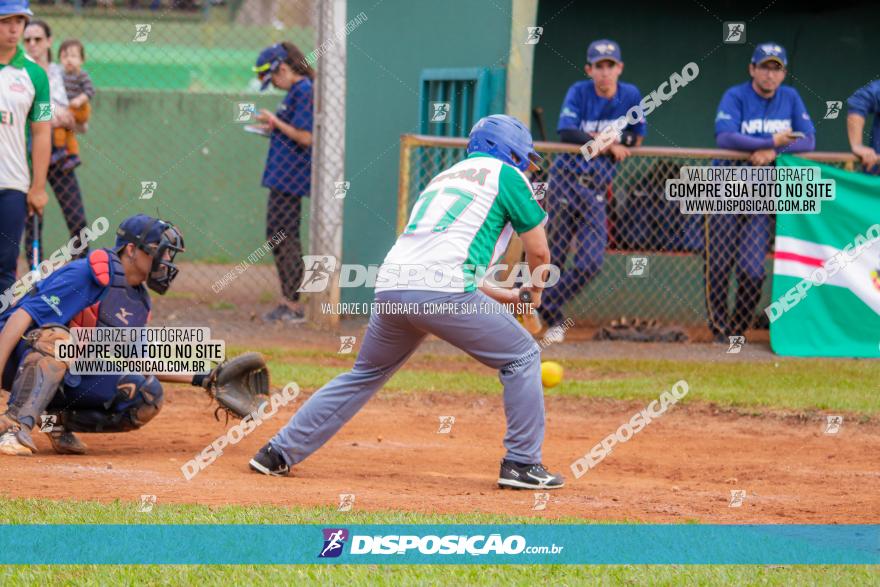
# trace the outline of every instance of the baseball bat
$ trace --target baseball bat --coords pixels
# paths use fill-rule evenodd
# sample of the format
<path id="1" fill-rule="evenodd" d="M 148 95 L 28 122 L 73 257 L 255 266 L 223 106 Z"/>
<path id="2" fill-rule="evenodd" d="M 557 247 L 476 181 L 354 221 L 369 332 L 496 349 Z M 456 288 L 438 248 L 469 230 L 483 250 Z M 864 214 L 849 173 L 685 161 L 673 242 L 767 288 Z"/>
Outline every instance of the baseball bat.
<path id="1" fill-rule="evenodd" d="M 37 272 L 40 261 L 39 257 L 40 253 L 39 214 L 34 213 L 32 217 L 32 225 L 34 237 L 33 243 L 32 254 L 33 259 L 32 262 L 32 270 Z"/>
<path id="2" fill-rule="evenodd" d="M 522 315 L 522 322 L 527 331 L 534 335 L 541 331 L 541 323 L 536 311 L 533 307 L 529 306 Z M 531 304 L 532 300 L 532 296 L 530 291 L 522 289 L 519 293 L 520 302 L 527 304 Z"/>

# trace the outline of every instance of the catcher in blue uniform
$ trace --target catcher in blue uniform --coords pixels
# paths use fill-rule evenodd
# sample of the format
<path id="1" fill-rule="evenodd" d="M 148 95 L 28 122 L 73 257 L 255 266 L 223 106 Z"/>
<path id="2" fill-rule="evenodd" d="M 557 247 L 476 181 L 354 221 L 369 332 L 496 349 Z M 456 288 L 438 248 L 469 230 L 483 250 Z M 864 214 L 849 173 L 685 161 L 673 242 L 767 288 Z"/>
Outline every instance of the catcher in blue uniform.
<path id="1" fill-rule="evenodd" d="M 55 340 L 69 340 L 69 327 L 144 327 L 149 320 L 151 305 L 147 287 L 161 295 L 167 291 L 178 272 L 173 259 L 185 249 L 182 234 L 173 224 L 140 213 L 127 219 L 118 226 L 115 248 L 93 250 L 87 258 L 73 261 L 37 283 L 33 289 L 0 315 L 0 370 L 3 388 L 11 391 L 6 412 L 0 416 L 0 454 L 26 456 L 38 451 L 30 433 L 44 414 L 53 416 L 49 437 L 56 452 L 63 454 L 85 454 L 88 448 L 73 432 L 123 432 L 137 429 L 156 417 L 163 405 L 163 390 L 159 381 L 190 383 L 206 388 L 224 406 L 242 417 L 255 408 L 256 398 L 268 392 L 268 371 L 257 353 L 249 353 L 219 366 L 209 373 L 194 375 L 75 375 L 67 372 L 67 364 L 55 358 Z M 242 394 L 242 387 L 252 391 L 252 403 L 224 396 Z M 228 369 L 235 362 L 245 362 L 244 368 Z M 227 381 L 229 373 L 234 373 L 233 381 Z"/>

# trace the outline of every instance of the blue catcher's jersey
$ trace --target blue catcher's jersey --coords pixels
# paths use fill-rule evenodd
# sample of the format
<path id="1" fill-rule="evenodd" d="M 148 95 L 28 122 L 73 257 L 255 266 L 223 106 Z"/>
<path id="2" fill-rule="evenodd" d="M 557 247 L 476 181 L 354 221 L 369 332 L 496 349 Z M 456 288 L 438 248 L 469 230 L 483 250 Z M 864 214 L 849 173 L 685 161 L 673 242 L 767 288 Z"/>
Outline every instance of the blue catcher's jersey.
<path id="1" fill-rule="evenodd" d="M 10 307 L 0 315 L 0 329 L 4 326 L 9 317 L 19 308 L 23 309 L 32 317 L 33 327 L 54 323 L 75 326 L 145 326 L 150 309 L 150 298 L 144 286 L 131 287 L 125 281 L 124 271 L 116 254 L 108 249 L 99 249 L 91 252 L 88 258 L 73 261 L 55 271 L 34 285 L 34 289 Z M 105 319 L 98 321 L 99 307 Z M 89 314 L 95 315 L 95 319 L 87 318 Z"/>
<path id="2" fill-rule="evenodd" d="M 151 304 L 148 292 L 143 285 L 131 286 L 126 282 L 124 270 L 117 255 L 110 249 L 98 249 L 90 253 L 87 259 L 81 259 L 70 262 L 35 284 L 32 290 L 0 315 L 0 330 L 15 311 L 22 309 L 32 317 L 32 324 L 28 331 L 52 323 L 80 327 L 145 326 L 149 318 Z M 2 374 L 2 385 L 10 390 L 19 363 L 26 350 L 23 339 L 15 346 Z"/>
<path id="3" fill-rule="evenodd" d="M 574 84 L 569 88 L 562 106 L 556 132 L 564 130 L 580 130 L 587 133 L 598 133 L 621 117 L 626 115 L 629 109 L 640 104 L 642 97 L 636 86 L 625 82 L 618 82 L 617 92 L 610 98 L 601 97 L 596 92 L 593 80 L 583 80 Z M 578 173 L 591 173 L 603 176 L 604 180 L 610 181 L 613 177 L 615 164 L 612 158 L 607 156 L 596 157 L 588 161 L 579 153 L 577 154 L 563 154 L 557 157 L 554 163 L 554 169 L 565 169 Z M 641 136 L 646 136 L 646 124 L 643 120 L 635 125 L 629 125 L 623 129 L 632 131 Z M 600 185 L 607 182 L 600 180 Z"/>
<path id="4" fill-rule="evenodd" d="M 70 324 L 71 327 L 144 327 L 149 320 L 151 308 L 151 301 L 145 285 L 132 286 L 127 283 L 123 267 L 117 255 L 111 251 L 106 251 L 108 255 L 107 262 L 111 270 L 107 279 L 101 279 L 108 282 L 105 292 L 98 302 L 86 308 L 74 317 Z"/>

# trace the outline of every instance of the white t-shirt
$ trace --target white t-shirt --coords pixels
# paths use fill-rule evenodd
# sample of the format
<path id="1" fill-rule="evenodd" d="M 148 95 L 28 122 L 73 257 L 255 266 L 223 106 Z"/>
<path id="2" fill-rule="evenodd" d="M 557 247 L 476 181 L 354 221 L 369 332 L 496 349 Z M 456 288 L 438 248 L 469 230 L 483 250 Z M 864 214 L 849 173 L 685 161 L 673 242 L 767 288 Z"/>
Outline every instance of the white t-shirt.
<path id="1" fill-rule="evenodd" d="M 545 222 L 546 214 L 535 198 L 529 179 L 516 168 L 484 153 L 473 153 L 466 159 L 434 177 L 420 195 L 414 206 L 407 226 L 387 255 L 377 274 L 376 292 L 399 289 L 463 292 L 473 291 L 488 268 L 498 260 L 506 249 L 513 231 L 523 233 Z"/>
<path id="2" fill-rule="evenodd" d="M 27 193 L 30 187 L 30 179 L 29 156 L 27 148 L 27 137 L 29 133 L 29 121 L 39 122 L 51 120 L 52 115 L 49 85 L 46 72 L 19 47 L 9 64 L 0 64 L 0 189 L 11 189 Z"/>
<path id="3" fill-rule="evenodd" d="M 48 75 L 50 91 L 50 95 L 52 103 L 58 106 L 69 107 L 69 102 L 64 82 L 62 66 L 56 63 L 50 63 L 48 67 Z"/>

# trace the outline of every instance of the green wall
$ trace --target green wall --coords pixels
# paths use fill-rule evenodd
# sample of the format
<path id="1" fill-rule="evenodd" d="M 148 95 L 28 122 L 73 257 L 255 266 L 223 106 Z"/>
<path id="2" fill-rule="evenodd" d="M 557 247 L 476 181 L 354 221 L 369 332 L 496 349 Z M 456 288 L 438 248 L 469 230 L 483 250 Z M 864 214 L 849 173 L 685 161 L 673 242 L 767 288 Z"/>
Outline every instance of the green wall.
<path id="1" fill-rule="evenodd" d="M 583 70 L 586 48 L 593 39 L 610 38 L 621 44 L 626 69 L 621 79 L 635 84 L 645 95 L 692 60 L 701 68 L 699 76 L 648 116 L 646 145 L 680 147 L 714 147 L 714 118 L 720 97 L 728 87 L 748 80 L 747 64 L 757 43 L 773 40 L 788 50 L 789 71 L 786 83 L 798 89 L 817 128 L 817 150 L 848 151 L 844 113 L 835 120 L 824 120 L 826 99 L 845 101 L 854 90 L 878 76 L 876 37 L 871 30 L 880 20 L 879 5 L 863 2 L 812 3 L 808 2 L 722 2 L 702 3 L 676 0 L 661 3 L 638 1 L 621 5 L 541 0 L 536 24 L 545 28 L 536 49 L 533 83 L 533 106 L 543 106 L 548 140 L 558 140 L 556 126 L 562 101 L 570 84 L 586 78 Z M 627 312 L 685 323 L 700 323 L 704 314 L 702 264 L 698 257 L 655 257 L 652 274 L 667 291 L 676 294 L 645 298 L 641 285 L 621 282 L 624 256 L 611 254 L 601 274 L 580 295 L 571 307 L 589 308 L 590 318 L 600 322 Z M 742 45 L 722 44 L 722 21 L 747 21 L 747 43 Z M 764 283 L 764 300 L 769 299 L 770 279 Z M 539 138 L 538 126 L 532 121 L 533 134 Z M 605 294 L 614 289 L 616 296 Z"/>
<path id="2" fill-rule="evenodd" d="M 242 124 L 232 121 L 237 101 L 253 102 L 257 107 L 274 108 L 280 95 L 234 95 L 161 91 L 130 92 L 101 89 L 96 96 L 89 132 L 80 137 L 82 164 L 77 170 L 89 222 L 100 216 L 107 216 L 114 228 L 123 218 L 138 212 L 161 215 L 182 227 L 187 246 L 186 261 L 196 260 L 238 263 L 264 242 L 267 190 L 259 186 L 268 145 L 266 138 L 243 132 Z M 46 250 L 51 251 L 67 241 L 67 235 L 57 202 L 50 198 L 44 240 Z M 140 200 L 141 181 L 158 181 L 158 189 L 152 199 Z M 99 246 L 110 245 L 112 235 L 98 241 Z M 307 213 L 303 223 L 304 231 L 308 226 Z"/>
<path id="3" fill-rule="evenodd" d="M 555 130 L 562 100 L 569 85 L 586 77 L 582 70 L 589 41 L 608 37 L 620 43 L 626 68 L 621 79 L 636 84 L 645 95 L 691 60 L 700 66 L 700 76 L 649 116 L 646 145 L 691 147 L 714 147 L 714 115 L 722 94 L 728 87 L 748 80 L 747 65 L 756 44 L 772 39 L 788 49 L 789 73 L 785 83 L 797 88 L 817 126 L 817 150 L 848 150 L 844 115 L 835 120 L 823 120 L 826 100 L 845 100 L 854 90 L 880 75 L 877 63 L 879 51 L 875 29 L 880 21 L 880 5 L 874 2 L 802 2 L 730 1 L 703 3 L 678 0 L 659 3 L 636 1 L 624 5 L 562 0 L 540 0 L 537 21 L 545 30 L 536 50 L 532 105 L 544 107 L 548 139 L 558 140 Z M 722 45 L 722 23 L 718 21 L 747 21 L 747 41 L 745 45 Z"/>
<path id="4" fill-rule="evenodd" d="M 346 178 L 352 183 L 344 203 L 343 261 L 347 263 L 379 264 L 396 238 L 395 224 L 397 204 L 399 138 L 401 134 L 419 132 L 419 76 L 423 68 L 464 67 L 501 67 L 506 66 L 510 40 L 510 0 L 479 1 L 455 0 L 436 2 L 389 0 L 378 3 L 372 0 L 351 0 L 348 4 L 348 19 L 363 11 L 368 19 L 349 36 L 347 46 Z M 343 301 L 370 301 L 372 289 L 348 289 L 341 292 Z"/>
<path id="5" fill-rule="evenodd" d="M 86 45 L 86 67 L 98 88 L 88 133 L 79 137 L 83 165 L 77 169 L 89 222 L 104 214 L 114 226 L 133 212 L 158 213 L 181 226 L 188 246 L 184 261 L 194 260 L 238 263 L 264 242 L 267 190 L 259 186 L 269 143 L 263 137 L 245 133 L 234 118 L 238 102 L 256 103 L 256 107 L 274 110 L 284 94 L 277 91 L 253 93 L 255 79 L 251 68 L 260 49 L 279 40 L 292 40 L 307 53 L 314 44 L 312 29 L 300 27 L 278 30 L 273 27 L 235 26 L 225 22 L 225 11 L 212 11 L 210 20 L 181 19 L 172 13 L 150 20 L 121 11 L 110 17 L 84 10 L 83 16 L 64 14 L 44 5 L 32 6 L 38 17 L 45 18 L 52 28 L 55 56 L 62 39 L 78 38 Z M 57 202 L 51 196 L 44 228 L 44 247 L 47 253 L 61 246 L 68 238 Z M 158 180 L 159 188 L 152 200 L 139 200 L 140 181 Z M 137 22 L 149 22 L 153 26 L 146 43 L 132 42 Z M 303 233 L 307 238 L 308 206 L 304 206 Z M 97 243 L 104 247 L 112 242 L 112 236 L 106 236 Z M 261 262 L 272 263 L 268 255 Z"/>

